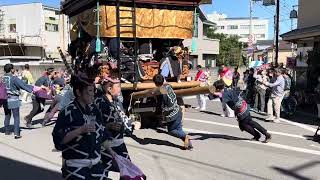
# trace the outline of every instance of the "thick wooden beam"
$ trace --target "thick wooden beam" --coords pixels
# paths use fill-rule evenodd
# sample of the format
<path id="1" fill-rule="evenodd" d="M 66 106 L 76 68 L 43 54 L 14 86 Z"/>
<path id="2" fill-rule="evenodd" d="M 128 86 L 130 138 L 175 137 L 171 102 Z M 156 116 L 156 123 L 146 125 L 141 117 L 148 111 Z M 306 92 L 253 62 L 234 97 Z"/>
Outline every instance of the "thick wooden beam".
<path id="1" fill-rule="evenodd" d="M 209 94 L 210 92 L 214 92 L 214 88 L 212 87 L 207 86 L 205 87 L 196 87 L 184 89 L 174 90 L 176 96 L 181 97 L 186 96 L 190 96 L 202 94 Z M 166 93 L 166 91 L 160 88 L 153 88 L 155 89 L 150 89 L 142 91 L 136 92 L 131 93 L 132 99 L 139 99 L 144 98 L 151 97 Z"/>
<path id="2" fill-rule="evenodd" d="M 131 84 L 126 83 L 122 83 L 121 85 L 121 89 L 124 90 L 143 90 L 156 88 L 155 84 L 150 82 L 151 83 L 140 83 L 136 84 L 130 83 Z M 196 81 L 191 81 L 189 82 L 179 82 L 181 83 L 173 82 L 169 82 L 173 89 L 177 89 L 190 88 L 200 86 L 200 82 Z"/>

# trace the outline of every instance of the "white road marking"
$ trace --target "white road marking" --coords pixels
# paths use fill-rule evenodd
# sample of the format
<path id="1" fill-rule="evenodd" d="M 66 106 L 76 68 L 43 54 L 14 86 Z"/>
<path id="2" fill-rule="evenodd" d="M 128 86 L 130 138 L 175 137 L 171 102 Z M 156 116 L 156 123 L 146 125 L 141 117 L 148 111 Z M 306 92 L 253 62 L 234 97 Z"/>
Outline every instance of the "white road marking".
<path id="1" fill-rule="evenodd" d="M 183 97 L 183 99 L 189 100 L 190 99 L 196 99 L 196 96 L 185 96 L 187 97 Z M 214 99 L 210 101 L 220 101 L 220 99 L 218 98 Z M 204 98 L 207 100 L 209 100 L 209 98 L 207 97 Z"/>
<path id="2" fill-rule="evenodd" d="M 272 147 L 279 149 L 281 149 L 285 150 L 298 152 L 303 153 L 309 154 L 316 155 L 320 156 L 320 151 L 313 150 L 302 148 L 292 146 L 284 145 L 276 143 L 268 142 L 270 143 L 265 143 L 253 141 L 247 140 L 243 140 L 243 142 L 247 142 L 248 143 L 260 145 Z M 193 129 L 185 128 L 183 129 L 187 131 L 188 132 L 197 133 L 210 134 L 214 134 L 214 132 L 205 131 Z"/>
<path id="3" fill-rule="evenodd" d="M 312 145 L 309 146 L 315 147 L 320 149 L 320 146 L 317 146 L 312 144 Z"/>
<path id="4" fill-rule="evenodd" d="M 311 127 L 311 126 L 306 125 L 301 123 L 294 122 L 281 118 L 280 119 L 280 120 L 292 125 L 296 126 L 309 131 L 314 132 L 316 131 L 316 129 Z M 197 97 L 195 96 L 186 96 L 188 97 L 184 97 L 184 99 L 194 99 Z M 210 101 L 220 101 L 220 99 L 218 98 L 214 99 Z M 206 99 L 208 100 L 207 96 Z"/>
<path id="5" fill-rule="evenodd" d="M 185 119 L 183 120 L 196 122 L 209 124 L 221 126 L 235 128 L 239 128 L 238 126 L 229 124 L 214 122 L 201 120 L 199 119 L 183 118 Z M 268 131 L 269 133 L 279 135 L 290 137 L 302 139 L 307 139 L 307 138 L 301 135 L 298 135 L 286 133 L 273 131 Z"/>
<path id="6" fill-rule="evenodd" d="M 307 125 L 295 122 L 290 121 L 282 118 L 280 118 L 280 120 L 292 125 L 299 127 L 312 132 L 316 132 L 316 129 L 313 128 Z"/>

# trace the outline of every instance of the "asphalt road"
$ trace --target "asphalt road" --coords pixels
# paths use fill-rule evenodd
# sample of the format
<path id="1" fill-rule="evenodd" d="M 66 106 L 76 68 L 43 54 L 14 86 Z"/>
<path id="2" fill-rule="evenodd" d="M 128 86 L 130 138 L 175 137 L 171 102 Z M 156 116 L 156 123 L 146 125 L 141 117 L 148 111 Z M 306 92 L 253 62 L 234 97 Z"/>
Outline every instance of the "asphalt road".
<path id="1" fill-rule="evenodd" d="M 193 151 L 182 150 L 182 141 L 167 134 L 163 130 L 142 129 L 134 132 L 135 138 L 125 138 L 133 162 L 141 168 L 150 180 L 186 180 L 241 179 L 245 180 L 252 179 L 298 179 L 303 180 L 320 179 L 320 144 L 311 140 L 309 136 L 313 136 L 316 126 L 295 123 L 284 119 L 280 123 L 276 124 L 262 121 L 262 115 L 252 114 L 255 120 L 270 131 L 273 137 L 270 143 L 266 144 L 259 142 L 249 141 L 251 135 L 240 131 L 234 118 L 219 117 L 222 110 L 219 101 L 210 101 L 206 112 L 200 112 L 193 109 L 188 109 L 183 123 L 186 131 L 191 135 L 194 148 Z M 22 129 L 22 139 L 14 140 L 12 136 L 6 136 L 1 132 L 0 137 L 0 179 L 7 180 L 42 179 L 55 180 L 60 179 L 61 153 L 55 151 L 52 142 L 51 133 L 53 125 L 42 129 L 40 124 L 35 124 L 35 129 Z M 21 109 L 22 117 L 30 110 L 31 105 L 27 104 Z M 193 98 L 186 98 L 185 103 L 195 106 L 197 101 Z M 112 172 L 110 177 L 117 180 L 118 174 Z M 0 116 L 3 125 L 3 111 Z M 42 114 L 34 119 L 41 119 Z"/>

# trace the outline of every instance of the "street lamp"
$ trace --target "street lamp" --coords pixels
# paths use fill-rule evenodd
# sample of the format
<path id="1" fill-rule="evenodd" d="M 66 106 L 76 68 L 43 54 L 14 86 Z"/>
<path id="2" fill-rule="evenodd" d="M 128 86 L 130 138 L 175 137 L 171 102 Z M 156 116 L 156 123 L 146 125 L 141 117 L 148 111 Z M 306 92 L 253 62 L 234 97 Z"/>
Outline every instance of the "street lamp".
<path id="1" fill-rule="evenodd" d="M 290 13 L 290 19 L 294 19 L 298 18 L 298 13 L 294 8 Z"/>
<path id="2" fill-rule="evenodd" d="M 290 19 L 294 19 L 298 18 L 298 13 L 296 9 L 295 11 L 295 7 L 298 7 L 298 5 L 293 5 L 293 7 L 292 5 L 293 9 L 290 13 Z"/>
<path id="3" fill-rule="evenodd" d="M 298 18 L 298 13 L 296 9 L 295 11 L 295 7 L 298 7 L 298 5 L 294 5 L 293 8 L 294 9 L 290 12 L 291 26 L 291 30 L 293 30 L 293 20 Z M 292 57 L 294 56 L 294 43 L 291 43 Z"/>
<path id="4" fill-rule="evenodd" d="M 263 5 L 265 6 L 269 6 L 276 5 L 275 0 L 263 0 Z"/>

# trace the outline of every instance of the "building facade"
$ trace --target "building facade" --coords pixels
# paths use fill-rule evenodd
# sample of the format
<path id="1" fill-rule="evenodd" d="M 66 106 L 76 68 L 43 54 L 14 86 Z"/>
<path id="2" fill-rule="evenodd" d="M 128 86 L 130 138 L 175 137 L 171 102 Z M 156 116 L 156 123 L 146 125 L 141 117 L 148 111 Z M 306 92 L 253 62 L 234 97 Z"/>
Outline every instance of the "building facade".
<path id="1" fill-rule="evenodd" d="M 187 39 L 183 41 L 184 46 L 189 48 L 193 50 L 191 54 L 190 60 L 193 66 L 194 67 L 198 65 L 200 65 L 204 67 L 215 67 L 218 54 L 219 54 L 220 42 L 218 39 L 212 39 L 207 37 L 207 33 L 208 29 L 213 28 L 214 28 L 215 24 L 216 23 L 211 22 L 199 7 L 198 11 L 199 15 L 197 22 L 197 29 L 196 33 L 193 38 L 194 39 Z"/>
<path id="2" fill-rule="evenodd" d="M 45 6 L 41 3 L 27 3 L 25 4 L 21 4 L 0 6 L 0 39 L 2 43 L 3 52 L 0 56 L 5 57 L 12 57 L 10 58 L 21 56 L 29 56 L 24 58 L 44 60 L 49 59 L 60 59 L 57 49 L 58 45 L 65 51 L 68 45 L 68 21 L 67 17 L 61 14 L 59 9 L 51 7 Z"/>
<path id="3" fill-rule="evenodd" d="M 298 22 L 297 29 L 291 31 L 281 35 L 282 39 L 293 43 L 297 44 L 297 50 L 296 65 L 297 69 L 306 68 L 306 70 L 302 71 L 301 75 L 297 75 L 297 77 L 304 77 L 304 79 L 299 80 L 305 84 L 303 85 L 309 89 L 313 89 L 316 85 L 318 76 L 320 76 L 320 41 L 320 22 L 318 17 L 320 16 L 320 11 L 317 9 L 320 5 L 320 0 L 309 0 L 307 1 L 303 0 L 299 0 L 298 9 Z"/>
<path id="4" fill-rule="evenodd" d="M 239 41 L 244 42 L 248 42 L 249 35 L 250 29 L 250 19 L 248 18 L 227 18 L 226 14 L 221 14 L 214 12 L 213 13 L 208 15 L 209 20 L 217 24 L 217 28 L 216 32 L 225 34 L 230 35 L 235 35 L 240 37 Z M 264 19 L 254 18 L 252 20 L 252 34 L 255 36 L 253 37 L 255 41 L 260 40 L 267 40 L 268 38 L 268 31 L 269 27 L 268 26 L 269 22 L 268 19 Z"/>
<path id="5" fill-rule="evenodd" d="M 275 48 L 272 40 L 269 40 L 265 41 L 258 41 L 257 43 L 254 47 L 254 52 L 253 54 L 255 62 L 257 60 L 262 60 L 266 63 L 269 63 L 274 62 L 275 50 Z M 294 53 L 291 43 L 284 41 L 279 41 L 279 45 L 278 62 L 279 64 L 283 64 L 286 68 L 287 64 L 287 59 L 292 57 Z"/>

